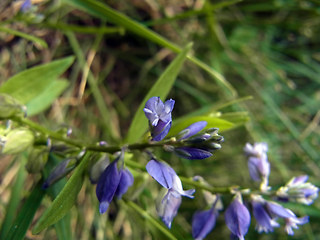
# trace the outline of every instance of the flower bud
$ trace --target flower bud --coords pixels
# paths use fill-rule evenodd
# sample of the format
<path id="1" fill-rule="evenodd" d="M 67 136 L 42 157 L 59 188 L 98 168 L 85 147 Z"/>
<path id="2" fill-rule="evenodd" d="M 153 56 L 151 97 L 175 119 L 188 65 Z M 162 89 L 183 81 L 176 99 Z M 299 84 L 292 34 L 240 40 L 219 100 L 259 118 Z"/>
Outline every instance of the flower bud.
<path id="1" fill-rule="evenodd" d="M 34 140 L 34 136 L 32 132 L 30 130 L 23 128 L 17 128 L 19 129 L 14 129 L 9 132 L 6 136 L 2 138 L 3 144 L 1 151 L 2 154 L 15 154 L 23 151 L 33 144 Z"/>
<path id="2" fill-rule="evenodd" d="M 48 155 L 49 153 L 47 149 L 47 147 L 41 147 L 37 148 L 34 148 L 31 152 L 28 159 L 26 166 L 27 171 L 30 173 L 38 173 L 42 171 L 48 159 Z"/>
<path id="3" fill-rule="evenodd" d="M 59 180 L 65 176 L 75 168 L 77 161 L 77 159 L 75 158 L 68 158 L 59 163 L 50 173 L 48 177 L 45 181 L 42 186 L 43 189 L 46 189 Z"/>
<path id="4" fill-rule="evenodd" d="M 0 93 L 0 119 L 7 119 L 11 117 L 17 116 L 18 117 L 22 117 L 26 115 L 26 107 L 21 104 L 15 99 L 9 95 L 8 94 Z"/>
<path id="5" fill-rule="evenodd" d="M 107 155 L 104 155 L 91 167 L 90 172 L 90 180 L 92 184 L 93 184 L 97 183 L 101 175 L 110 163 L 109 159 Z"/>

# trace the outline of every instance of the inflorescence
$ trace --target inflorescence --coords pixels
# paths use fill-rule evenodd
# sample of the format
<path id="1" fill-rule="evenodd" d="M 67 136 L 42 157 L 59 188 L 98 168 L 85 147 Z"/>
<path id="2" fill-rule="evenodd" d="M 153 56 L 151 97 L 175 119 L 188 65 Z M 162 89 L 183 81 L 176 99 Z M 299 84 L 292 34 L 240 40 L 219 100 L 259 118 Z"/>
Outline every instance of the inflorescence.
<path id="1" fill-rule="evenodd" d="M 224 138 L 218 134 L 218 128 L 207 128 L 207 121 L 195 122 L 170 139 L 166 138 L 171 128 L 172 122 L 172 113 L 175 101 L 171 99 L 163 103 L 159 97 L 152 97 L 147 101 L 143 110 L 148 120 L 151 138 L 148 143 L 129 145 L 119 148 L 108 148 L 107 142 L 100 142 L 100 148 L 110 149 L 109 153 L 119 151 L 112 163 L 106 154 L 90 168 L 90 179 L 93 184 L 97 184 L 96 189 L 96 195 L 100 203 L 99 210 L 101 214 L 105 213 L 114 197 L 121 198 L 134 183 L 134 178 L 131 172 L 125 166 L 126 162 L 125 155 L 127 151 L 134 149 L 144 150 L 150 158 L 145 168 L 147 173 L 166 189 L 166 193 L 161 198 L 156 207 L 159 216 L 167 227 L 171 228 L 172 222 L 177 213 L 182 201 L 182 197 L 194 198 L 195 189 L 184 190 L 180 178 L 169 164 L 156 158 L 150 151 L 144 148 L 161 146 L 166 150 L 174 153 L 183 158 L 191 160 L 205 159 L 211 157 L 215 151 L 221 149 Z M 201 176 L 194 176 L 193 183 L 199 182 L 204 186 L 210 186 L 201 190 L 208 205 L 204 209 L 196 212 L 192 219 L 192 234 L 195 239 L 203 239 L 214 229 L 219 214 L 223 213 L 226 224 L 230 231 L 233 238 L 243 239 L 248 231 L 252 219 L 251 215 L 255 219 L 256 229 L 259 233 L 266 232 L 271 232 L 283 222 L 285 231 L 289 235 L 293 235 L 298 226 L 309 222 L 308 216 L 298 217 L 289 209 L 284 207 L 282 203 L 293 202 L 309 205 L 317 198 L 319 189 L 308 181 L 308 176 L 304 175 L 292 178 L 285 185 L 275 189 L 269 186 L 270 166 L 267 155 L 268 149 L 267 143 L 260 142 L 252 145 L 247 143 L 244 148 L 244 152 L 248 159 L 248 171 L 253 181 L 259 183 L 259 189 L 228 188 L 224 191 L 215 191 Z M 13 130 L 7 129 L 0 129 L 0 152 L 8 154 L 19 152 L 33 144 L 35 140 L 32 132 L 26 128 L 19 127 Z M 51 173 L 44 183 L 42 188 L 47 188 L 55 182 L 73 170 L 76 165 L 85 153 L 86 148 L 75 157 L 68 158 L 60 163 Z M 0 107 L 11 111 L 6 111 L 6 115 L 0 116 L 1 119 L 9 118 L 22 119 L 23 113 L 23 108 L 7 96 L 3 96 L 5 100 Z M 234 195 L 230 203 L 225 199 L 224 194 Z M 79 142 L 65 141 L 79 147 Z M 55 139 L 61 139 L 56 135 L 52 135 Z M 41 126 L 35 129 L 42 131 Z M 12 105 L 16 108 L 7 108 Z M 30 170 L 35 168 L 29 165 Z M 278 219 L 283 219 L 279 224 Z M 95 149 L 94 145 L 91 150 Z"/>
<path id="2" fill-rule="evenodd" d="M 268 184 L 270 172 L 270 165 L 267 155 L 268 147 L 266 143 L 256 143 L 252 145 L 247 142 L 244 151 L 248 159 L 248 167 L 250 175 L 253 181 L 260 182 L 259 194 L 248 191 L 234 190 L 229 192 L 235 196 L 224 212 L 226 224 L 234 238 L 244 239 L 251 222 L 250 209 L 256 222 L 256 228 L 258 232 L 270 232 L 281 225 L 276 221 L 281 217 L 285 222 L 285 231 L 290 235 L 294 234 L 293 229 L 308 222 L 308 216 L 299 218 L 289 209 L 282 206 L 281 202 L 295 201 L 305 204 L 311 204 L 318 195 L 318 188 L 307 181 L 307 176 L 294 177 L 284 186 L 275 191 Z M 174 170 L 165 162 L 158 160 L 150 153 L 151 158 L 146 167 L 147 172 L 167 191 L 157 206 L 157 211 L 159 216 L 168 228 L 171 228 L 172 222 L 177 213 L 183 197 L 193 198 L 194 189 L 184 190 L 180 179 Z M 166 146 L 166 150 L 172 151 L 180 157 L 193 160 L 198 159 L 204 159 L 212 156 L 213 152 L 221 148 L 221 143 L 225 140 L 218 133 L 218 128 L 206 128 L 207 122 L 201 121 L 192 124 L 179 133 L 175 138 L 179 145 Z M 123 169 L 123 160 L 124 150 L 119 157 L 103 171 L 97 185 L 97 196 L 100 202 L 100 213 L 105 212 L 114 195 L 120 197 L 133 183 L 133 178 L 128 169 Z M 172 112 L 175 101 L 171 99 L 163 103 L 159 97 L 152 97 L 147 102 L 144 109 L 145 114 L 149 121 L 151 136 L 151 142 L 159 142 L 165 139 L 170 130 L 172 123 Z M 192 221 L 192 234 L 195 239 L 203 239 L 215 226 L 219 212 L 223 212 L 222 195 L 214 194 L 207 191 L 203 191 L 206 195 L 210 195 L 208 203 L 208 210 L 197 211 L 194 215 Z M 274 197 L 271 201 L 269 196 Z"/>

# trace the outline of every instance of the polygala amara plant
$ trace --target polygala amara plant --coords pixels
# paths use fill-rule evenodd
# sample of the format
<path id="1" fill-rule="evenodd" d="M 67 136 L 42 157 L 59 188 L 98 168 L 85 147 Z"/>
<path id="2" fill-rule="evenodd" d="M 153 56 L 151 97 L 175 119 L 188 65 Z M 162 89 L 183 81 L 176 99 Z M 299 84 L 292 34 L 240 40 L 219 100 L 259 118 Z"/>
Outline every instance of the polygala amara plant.
<path id="1" fill-rule="evenodd" d="M 244 239 L 253 234 L 270 234 L 276 231 L 291 236 L 299 232 L 298 228 L 308 223 L 312 213 L 311 206 L 318 197 L 318 187 L 309 181 L 309 176 L 302 172 L 294 176 L 285 176 L 285 181 L 279 183 L 275 175 L 272 152 L 274 145 L 270 140 L 256 138 L 257 142 L 243 144 L 239 148 L 235 147 L 235 140 L 224 133 L 245 123 L 248 119 L 246 112 L 221 113 L 220 109 L 234 105 L 250 97 L 237 98 L 237 92 L 224 78 L 222 74 L 196 57 L 191 50 L 192 42 L 181 48 L 145 26 L 158 21 L 139 23 L 105 5 L 102 1 L 86 0 L 62 0 L 51 4 L 55 7 L 61 2 L 76 9 L 76 16 L 82 16 L 87 12 L 98 18 L 93 20 L 106 26 L 91 27 L 60 23 L 65 18 L 72 23 L 73 19 L 48 11 L 54 20 L 37 12 L 39 4 L 47 1 L 14 1 L 13 9 L 18 10 L 17 19 L 25 19 L 25 25 L 34 27 L 37 22 L 41 22 L 40 27 L 59 28 L 76 56 L 71 56 L 27 69 L 4 81 L 0 87 L 0 154 L 9 162 L 10 177 L 1 179 L 5 183 L 17 173 L 5 213 L 0 214 L 5 219 L 0 219 L 0 239 L 18 240 L 31 237 L 31 233 L 51 238 L 54 227 L 58 239 L 72 239 L 73 227 L 83 228 L 81 238 L 102 238 L 100 232 L 107 232 L 106 238 L 128 239 L 131 231 L 138 231 L 134 238 L 171 239 L 209 239 L 219 235 L 217 228 L 224 228 L 233 239 Z M 126 114 L 128 105 L 114 101 L 115 109 L 110 109 L 104 94 L 109 95 L 109 89 L 99 89 L 102 84 L 91 71 L 96 68 L 93 58 L 105 34 L 115 33 L 121 36 L 128 32 L 170 50 L 177 55 L 150 88 L 138 106 L 135 98 L 130 108 L 133 115 Z M 85 129 L 75 126 L 54 127 L 45 111 L 54 104 L 58 108 L 57 98 L 69 87 L 73 93 L 79 90 L 77 97 L 70 100 L 70 106 L 78 103 L 89 117 L 85 118 L 100 135 L 90 142 Z M 206 96 L 202 98 L 199 90 L 181 81 L 174 82 L 187 59 L 191 65 L 201 67 L 223 90 L 227 100 L 212 104 Z M 239 179 L 247 179 L 240 184 L 234 182 L 216 183 L 211 179 L 219 180 L 208 166 L 225 164 L 220 153 L 227 153 L 230 148 L 244 150 L 239 155 L 246 164 L 242 165 Z M 239 1 L 224 1 L 214 6 L 208 1 L 194 1 L 198 3 L 206 2 L 202 9 L 192 10 L 187 13 L 162 19 L 166 21 L 183 18 L 191 14 L 204 15 L 209 24 L 213 18 L 212 11 Z M 1 26 L 0 31 L 13 34 L 14 38 L 8 37 L 5 41 L 16 42 L 16 36 L 32 42 L 40 49 L 53 46 L 40 38 Z M 172 91 L 173 86 L 183 89 L 192 96 L 199 94 L 199 102 L 204 101 L 200 109 L 193 112 L 184 112 L 187 108 L 180 107 L 193 101 Z M 74 33 L 93 35 L 96 39 L 87 59 Z M 235 59 L 242 59 L 232 52 L 232 46 L 223 42 L 226 37 L 219 37 L 220 45 L 231 47 L 226 53 Z M 89 114 L 91 108 L 87 108 L 86 97 L 92 95 L 95 101 L 94 113 Z M 59 78 L 76 60 L 78 65 L 71 70 L 70 79 Z M 100 74 L 101 80 L 114 64 L 111 60 L 106 63 L 107 69 Z M 200 172 L 199 168 L 206 169 L 213 177 L 209 180 Z M 78 82 L 77 74 L 80 68 L 83 72 L 80 86 L 76 86 Z M 64 114 L 68 116 L 63 122 L 68 122 L 74 116 L 67 109 Z M 246 27 L 233 35 L 239 38 L 247 31 Z M 220 27 L 207 24 L 215 30 L 210 33 L 220 32 Z M 80 220 L 76 224 L 70 218 L 76 215 Z M 61 98 L 61 102 L 69 101 L 69 94 Z M 124 124 L 115 121 L 116 117 L 123 118 Z M 158 55 L 153 56 L 155 60 L 162 56 L 162 48 Z M 96 119 L 91 118 L 96 112 L 100 114 Z M 240 171 L 235 169 L 231 173 L 235 175 Z M 9 18 L 3 25 L 12 23 Z M 27 178 L 25 170 L 32 175 Z M 315 123 L 319 114 L 314 114 Z M 24 186 L 32 186 L 27 191 Z M 223 58 L 225 53 L 216 56 Z M 307 127 L 304 136 L 310 131 Z M 59 47 L 57 54 L 62 54 Z M 117 111 L 125 112 L 117 115 Z M 68 235 L 64 229 L 70 230 Z"/>

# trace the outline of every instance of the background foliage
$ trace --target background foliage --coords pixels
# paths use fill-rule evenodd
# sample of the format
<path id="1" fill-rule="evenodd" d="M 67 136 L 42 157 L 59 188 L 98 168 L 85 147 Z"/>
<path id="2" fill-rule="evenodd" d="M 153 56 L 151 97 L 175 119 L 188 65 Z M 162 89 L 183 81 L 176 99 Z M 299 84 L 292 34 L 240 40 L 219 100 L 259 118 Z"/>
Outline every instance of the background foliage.
<path id="1" fill-rule="evenodd" d="M 225 186 L 234 185 L 252 186 L 242 149 L 246 142 L 264 141 L 269 144 L 269 157 L 272 167 L 270 179 L 271 185 L 279 185 L 285 182 L 293 175 L 310 174 L 310 181 L 319 187 L 319 143 L 320 58 L 319 37 L 320 7 L 317 0 L 208 1 L 200 0 L 168 1 L 164 0 L 128 1 L 106 1 L 80 0 L 51 1 L 33 0 L 31 8 L 24 13 L 19 11 L 22 1 L 2 0 L 0 7 L 0 92 L 10 91 L 10 82 L 14 75 L 34 66 L 44 64 L 32 73 L 40 75 L 43 84 L 32 85 L 24 84 L 11 86 L 20 100 L 27 105 L 33 120 L 54 131 L 63 130 L 68 126 L 73 127 L 73 137 L 92 143 L 99 140 L 118 143 L 126 136 L 133 117 L 146 94 L 176 55 L 188 43 L 193 42 L 192 50 L 183 66 L 168 96 L 176 101 L 173 117 L 173 125 L 183 122 L 183 115 L 196 112 L 232 122 L 234 128 L 222 132 L 225 142 L 222 149 L 212 158 L 200 161 L 183 160 L 165 153 L 160 153 L 180 175 L 188 176 L 201 175 L 213 186 Z M 95 187 L 85 178 L 74 207 L 61 221 L 36 236 L 30 232 L 35 223 L 52 201 L 36 185 L 40 178 L 38 174 L 27 174 L 25 168 L 28 152 L 17 156 L 2 156 L 0 160 L 0 221 L 3 231 L 9 232 L 11 224 L 22 216 L 34 217 L 30 227 L 26 225 L 26 239 L 161 239 L 165 238 L 147 219 L 140 216 L 134 207 L 124 201 L 113 202 L 108 214 L 99 215 L 97 210 L 98 202 L 95 196 Z M 126 195 L 125 199 L 134 200 L 141 208 L 152 216 L 156 216 L 154 200 L 158 193 L 159 186 L 146 175 L 135 172 L 135 185 Z M 199 190 L 195 200 L 185 199 L 173 224 L 171 233 L 179 239 L 191 239 L 190 224 L 193 212 L 205 206 Z M 301 227 L 291 239 L 319 239 L 319 200 L 311 207 L 292 206 L 297 213 L 311 215 L 310 224 Z M 281 228 L 270 234 L 256 234 L 253 221 L 246 239 L 289 239 Z M 216 227 L 207 238 L 226 239 L 230 234 L 221 215 Z M 53 199 L 63 187 L 65 178 L 48 193 Z M 134 156 L 135 161 L 145 165 L 146 159 Z M 31 82 L 35 75 L 22 76 Z M 52 159 L 53 163 L 62 159 Z"/>

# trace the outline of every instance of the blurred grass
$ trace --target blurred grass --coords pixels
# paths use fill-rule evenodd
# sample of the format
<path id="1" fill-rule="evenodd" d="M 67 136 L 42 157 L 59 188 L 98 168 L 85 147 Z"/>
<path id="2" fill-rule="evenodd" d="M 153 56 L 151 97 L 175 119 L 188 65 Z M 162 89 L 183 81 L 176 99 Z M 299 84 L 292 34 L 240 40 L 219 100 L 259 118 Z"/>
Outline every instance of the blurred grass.
<path id="1" fill-rule="evenodd" d="M 265 141 L 269 144 L 269 157 L 272 167 L 270 179 L 271 184 L 279 185 L 293 176 L 309 173 L 311 182 L 320 185 L 319 150 L 320 140 L 319 113 L 320 89 L 320 35 L 319 30 L 320 6 L 317 0 L 292 1 L 288 0 L 201 1 L 122 1 L 109 1 L 111 7 L 152 30 L 175 45 L 170 50 L 179 51 L 178 46 L 183 46 L 188 42 L 193 42 L 193 55 L 226 79 L 237 92 L 239 97 L 252 96 L 253 99 L 216 109 L 225 116 L 233 112 L 247 112 L 251 119 L 246 125 L 224 133 L 225 141 L 223 148 L 210 159 L 202 161 L 189 161 L 180 159 L 167 153 L 161 153 L 162 158 L 168 161 L 179 174 L 188 176 L 201 175 L 212 185 L 219 186 L 241 183 L 245 186 L 254 186 L 249 177 L 242 149 L 246 142 Z M 89 10 L 79 11 L 58 1 L 34 1 L 34 8 L 24 14 L 19 12 L 15 2 L 3 1 L 0 5 L 0 84 L 16 73 L 35 65 L 74 54 L 78 59 L 63 77 L 69 79 L 70 86 L 51 108 L 34 119 L 51 128 L 60 128 L 66 124 L 73 127 L 75 136 L 90 142 L 98 139 L 117 142 L 120 136 L 125 136 L 138 106 L 157 79 L 175 56 L 165 45 L 156 45 L 142 33 L 138 36 L 124 30 L 123 24 L 111 24 L 109 18 L 102 20 L 88 14 Z M 80 193 L 77 208 L 71 210 L 73 235 L 74 239 L 108 239 L 162 239 L 163 235 L 132 209 L 124 208 L 125 217 L 121 217 L 118 203 L 112 202 L 109 216 L 97 214 L 97 204 L 94 187 L 85 182 L 86 190 Z M 173 114 L 174 119 L 201 109 L 210 109 L 230 101 L 223 88 L 213 81 L 208 73 L 189 61 L 182 70 L 169 96 L 177 101 Z M 155 217 L 155 200 L 161 188 L 142 172 L 137 179 L 135 187 L 141 191 L 140 195 L 131 190 L 124 196 Z M 172 234 L 180 239 L 191 239 L 190 230 L 191 217 L 194 211 L 206 207 L 201 195 L 198 191 L 195 200 L 184 199 L 178 214 L 173 223 Z M 0 226 L 4 219 L 4 213 L 9 201 L 10 193 L 14 193 L 14 178 L 8 166 L 14 159 L 1 159 L 4 165 L 0 170 L 2 183 L 0 195 Z M 299 228 L 291 239 L 320 239 L 319 216 L 311 213 L 310 224 Z M 270 234 L 257 234 L 254 230 L 254 220 L 246 239 L 289 239 L 281 228 Z M 215 229 L 207 238 L 226 239 L 230 235 L 220 215 Z M 57 239 L 57 234 L 50 229 L 41 233 L 40 238 Z M 29 186 L 36 182 L 36 176 L 29 176 L 25 184 Z M 146 164 L 146 160 L 137 154 L 136 161 Z M 26 236 L 30 239 L 39 239 L 28 232 Z M 320 204 L 317 200 L 314 207 L 319 212 Z M 43 201 L 44 206 L 49 207 L 49 201 Z M 21 203 L 27 193 L 25 193 L 20 196 Z M 87 81 L 89 86 L 81 88 Z"/>

